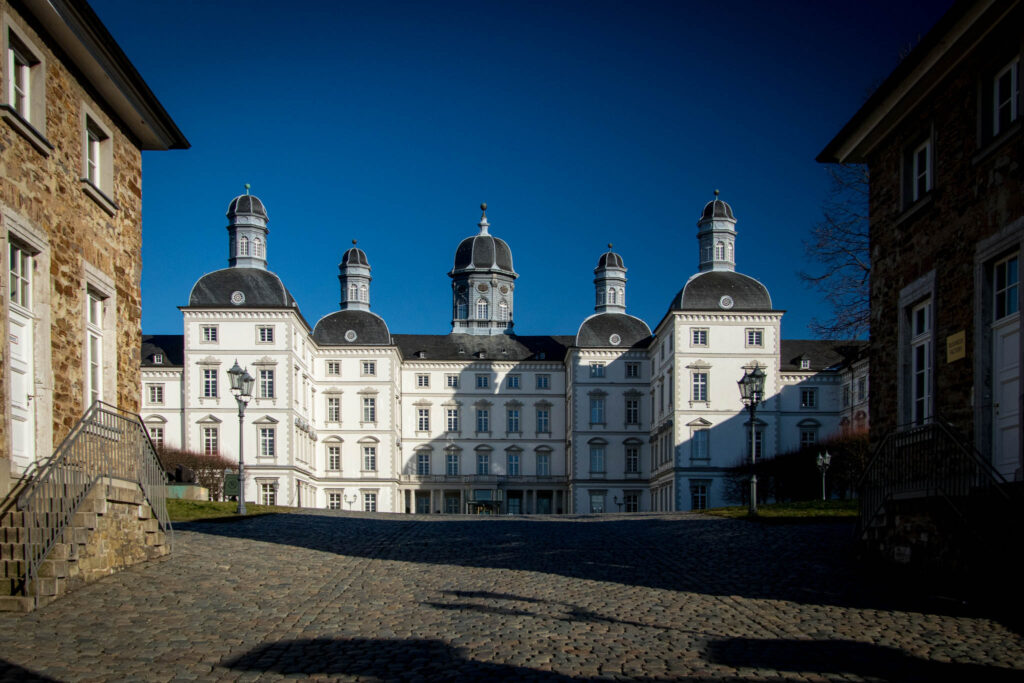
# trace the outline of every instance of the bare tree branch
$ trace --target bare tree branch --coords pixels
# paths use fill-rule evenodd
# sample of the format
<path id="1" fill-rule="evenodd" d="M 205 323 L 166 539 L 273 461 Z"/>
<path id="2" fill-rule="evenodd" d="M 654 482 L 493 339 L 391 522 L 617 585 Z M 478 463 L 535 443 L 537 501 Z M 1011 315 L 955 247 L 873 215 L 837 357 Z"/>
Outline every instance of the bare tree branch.
<path id="1" fill-rule="evenodd" d="M 820 337 L 833 339 L 862 337 L 869 332 L 870 309 L 869 290 L 870 261 L 868 221 L 869 191 L 867 166 L 858 164 L 836 164 L 826 167 L 830 177 L 830 187 L 822 208 L 822 219 L 812 227 L 810 236 L 804 243 L 806 254 L 819 266 L 813 271 L 801 271 L 797 274 L 807 286 L 819 292 L 831 309 L 831 316 L 825 320 L 814 318 L 810 324 L 812 331 Z"/>

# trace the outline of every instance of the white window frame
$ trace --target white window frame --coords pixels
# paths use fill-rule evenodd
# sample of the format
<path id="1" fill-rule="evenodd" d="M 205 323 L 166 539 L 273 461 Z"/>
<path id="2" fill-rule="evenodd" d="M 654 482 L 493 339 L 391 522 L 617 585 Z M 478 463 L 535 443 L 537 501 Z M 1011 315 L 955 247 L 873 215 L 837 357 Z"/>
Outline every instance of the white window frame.
<path id="1" fill-rule="evenodd" d="M 341 376 L 341 361 L 337 360 L 327 360 L 326 363 L 326 375 L 333 377 Z"/>
<path id="2" fill-rule="evenodd" d="M 1009 115 L 1006 127 L 1011 125 L 1019 118 L 1019 71 L 1020 57 L 1015 57 L 1011 62 L 997 72 L 992 81 L 992 124 L 993 136 L 997 136 L 1005 131 L 1000 122 L 1000 114 L 1003 106 L 1009 107 Z M 1009 74 L 1010 93 L 1006 96 L 1001 96 L 1000 81 L 1005 74 Z"/>
<path id="3" fill-rule="evenodd" d="M 930 192 L 933 186 L 933 158 L 932 141 L 930 137 L 914 147 L 911 154 L 909 167 L 910 177 L 910 195 L 911 203 L 917 202 Z M 922 150 L 924 154 L 924 159 L 922 164 L 921 155 Z"/>
<path id="4" fill-rule="evenodd" d="M 86 401 L 88 405 L 104 398 L 104 336 L 104 323 L 106 303 L 106 298 L 89 287 L 86 294 Z"/>
<path id="5" fill-rule="evenodd" d="M 430 375 L 426 373 L 417 373 L 416 376 L 416 384 L 417 388 L 430 388 Z"/>
<path id="6" fill-rule="evenodd" d="M 273 369 L 258 369 L 259 398 L 264 399 L 271 399 L 275 398 L 275 378 Z"/>
<path id="7" fill-rule="evenodd" d="M 275 457 L 277 453 L 276 444 L 276 428 L 271 426 L 260 426 L 258 429 L 259 446 L 258 457 L 270 458 Z"/>
<path id="8" fill-rule="evenodd" d="M 460 431 L 459 422 L 460 424 L 460 412 L 458 408 L 446 408 L 446 431 L 453 433 Z"/>
<path id="9" fill-rule="evenodd" d="M 275 341 L 274 325 L 256 325 L 256 344 L 273 344 Z"/>
<path id="10" fill-rule="evenodd" d="M 429 450 L 423 449 L 415 452 L 416 458 L 416 474 L 419 476 L 427 476 L 431 474 L 431 454 Z"/>
<path id="11" fill-rule="evenodd" d="M 551 454 L 546 452 L 545 453 L 536 453 L 536 464 L 537 476 L 541 476 L 545 477 L 550 476 L 550 466 Z"/>
<path id="12" fill-rule="evenodd" d="M 710 459 L 710 430 L 706 428 L 701 428 L 692 430 L 691 439 L 691 460 L 695 460 L 706 461 Z M 745 438 L 749 440 L 749 433 L 745 432 Z"/>
<path id="13" fill-rule="evenodd" d="M 489 417 L 489 409 L 485 408 L 478 408 L 476 411 L 476 433 L 481 434 L 486 434 L 490 432 Z"/>
<path id="14" fill-rule="evenodd" d="M 601 396 L 590 396 L 590 425 L 602 425 L 606 424 L 606 412 L 605 397 Z"/>
<path id="15" fill-rule="evenodd" d="M 537 428 L 536 430 L 538 434 L 551 434 L 550 419 L 550 408 L 536 408 L 536 422 Z"/>
<path id="16" fill-rule="evenodd" d="M 445 453 L 445 472 L 447 476 L 458 476 L 460 472 L 460 454 L 456 451 L 450 450 Z"/>
<path id="17" fill-rule="evenodd" d="M 328 443 L 326 447 L 326 470 L 333 472 L 340 472 L 342 468 L 342 448 L 340 443 Z"/>
<path id="18" fill-rule="evenodd" d="M 3 39 L 6 56 L 2 73 L 4 79 L 3 94 L 4 102 L 10 109 L 4 109 L 0 115 L 43 156 L 48 156 L 54 148 L 45 137 L 47 128 L 46 85 L 47 66 L 45 53 L 35 45 L 6 12 L 3 16 Z"/>
<path id="19" fill-rule="evenodd" d="M 746 328 L 745 333 L 745 348 L 764 348 L 764 328 Z"/>
<path id="20" fill-rule="evenodd" d="M 445 378 L 446 388 L 453 388 L 457 389 L 459 386 L 459 376 L 456 374 L 446 374 Z"/>
<path id="21" fill-rule="evenodd" d="M 490 474 L 490 451 L 485 452 L 477 452 L 476 472 L 477 475 L 486 476 Z"/>
<path id="22" fill-rule="evenodd" d="M 476 389 L 484 389 L 489 388 L 489 382 L 490 376 L 487 374 L 476 374 L 475 377 Z"/>
<path id="23" fill-rule="evenodd" d="M 545 373 L 536 375 L 536 390 L 550 390 L 550 375 Z"/>
<path id="24" fill-rule="evenodd" d="M 640 377 L 640 362 L 626 362 L 624 371 L 625 373 L 625 378 L 630 379 L 635 379 Z"/>
<path id="25" fill-rule="evenodd" d="M 362 423 L 373 424 L 377 423 L 376 406 L 376 397 L 372 396 L 364 396 L 362 400 Z"/>
<path id="26" fill-rule="evenodd" d="M 592 362 L 590 365 L 590 378 L 601 378 L 605 377 L 605 364 L 603 363 Z"/>
<path id="27" fill-rule="evenodd" d="M 932 298 L 929 298 L 911 307 L 910 330 L 910 366 L 911 376 L 910 393 L 911 421 L 915 424 L 923 424 L 932 417 L 932 379 L 934 359 Z"/>
<path id="28" fill-rule="evenodd" d="M 429 432 L 430 428 L 430 412 L 429 408 L 417 408 L 417 431 L 425 432 Z"/>
<path id="29" fill-rule="evenodd" d="M 506 377 L 506 388 L 508 389 L 515 390 L 520 389 L 521 383 L 521 376 L 518 374 L 508 374 Z"/>
<path id="30" fill-rule="evenodd" d="M 507 424 L 506 422 L 507 429 L 507 433 L 512 434 L 516 434 L 521 433 L 521 425 L 520 412 L 519 408 L 511 407 L 513 408 L 507 408 L 506 412 Z"/>
<path id="31" fill-rule="evenodd" d="M 203 453 L 206 455 L 214 455 L 219 454 L 219 429 L 217 426 L 203 425 L 201 429 L 203 444 Z"/>
<path id="32" fill-rule="evenodd" d="M 147 383 L 148 404 L 153 405 L 164 405 L 164 385 L 161 383 Z"/>
<path id="33" fill-rule="evenodd" d="M 627 474 L 639 474 L 641 466 L 641 446 L 638 444 L 631 444 L 627 443 L 624 447 L 624 472 Z"/>
<path id="34" fill-rule="evenodd" d="M 377 472 L 377 449 L 376 444 L 364 444 L 361 446 L 362 462 L 362 471 L 367 472 Z"/>
<path id="35" fill-rule="evenodd" d="M 201 334 L 200 343 L 207 344 L 215 344 L 219 343 L 219 331 L 217 325 L 201 325 Z"/>
<path id="36" fill-rule="evenodd" d="M 710 372 L 706 370 L 698 370 L 691 373 L 691 402 L 709 403 Z"/>
<path id="37" fill-rule="evenodd" d="M 264 483 L 260 483 L 260 494 L 261 504 L 265 506 L 276 506 L 277 502 L 276 494 L 277 494 L 277 483 Z"/>
<path id="38" fill-rule="evenodd" d="M 363 492 L 363 512 L 377 512 L 377 493 L 373 492 Z"/>
<path id="39" fill-rule="evenodd" d="M 337 491 L 327 491 L 327 509 L 332 510 L 338 510 L 342 509 L 342 493 Z"/>
<path id="40" fill-rule="evenodd" d="M 81 106 L 81 189 L 108 214 L 113 215 L 119 208 L 114 199 L 113 136 L 112 130 L 95 111 L 83 102 Z"/>
<path id="41" fill-rule="evenodd" d="M 1015 252 L 995 262 L 993 266 L 993 320 L 999 320 L 1019 312 L 1020 308 L 1020 265 L 1019 252 Z"/>
<path id="42" fill-rule="evenodd" d="M 377 376 L 376 367 L 376 361 L 369 360 L 361 361 L 361 376 Z"/>
<path id="43" fill-rule="evenodd" d="M 200 393 L 201 398 L 219 398 L 219 380 L 217 368 L 203 367 L 200 379 L 201 384 Z"/>
<path id="44" fill-rule="evenodd" d="M 164 429 L 164 425 L 147 425 L 147 431 L 155 449 L 159 449 L 163 448 L 165 434 Z"/>
<path id="45" fill-rule="evenodd" d="M 640 411 L 641 399 L 638 397 L 629 397 L 625 399 L 625 424 L 631 426 L 640 425 Z"/>
<path id="46" fill-rule="evenodd" d="M 326 421 L 329 423 L 341 423 L 341 396 L 326 396 Z"/>
<path id="47" fill-rule="evenodd" d="M 819 408 L 818 395 L 818 389 L 815 387 L 800 387 L 800 408 L 807 410 L 815 410 Z"/>
<path id="48" fill-rule="evenodd" d="M 509 476 L 521 476 L 521 461 L 520 452 L 511 452 L 507 452 L 507 463 L 506 474 Z"/>

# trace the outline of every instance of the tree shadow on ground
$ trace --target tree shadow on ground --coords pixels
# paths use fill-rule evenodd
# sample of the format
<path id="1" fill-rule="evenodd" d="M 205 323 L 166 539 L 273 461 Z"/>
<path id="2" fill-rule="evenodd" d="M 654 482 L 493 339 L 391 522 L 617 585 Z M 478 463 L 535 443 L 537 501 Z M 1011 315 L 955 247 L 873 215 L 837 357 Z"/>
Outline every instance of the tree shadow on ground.
<path id="1" fill-rule="evenodd" d="M 956 663 L 946 663 L 915 657 L 895 648 L 861 642 L 838 640 L 806 640 L 730 638 L 708 642 L 706 658 L 709 662 L 726 666 L 769 669 L 774 671 L 860 677 L 890 681 L 954 681 L 1019 682 L 1022 677 L 1021 671 L 983 665 Z"/>

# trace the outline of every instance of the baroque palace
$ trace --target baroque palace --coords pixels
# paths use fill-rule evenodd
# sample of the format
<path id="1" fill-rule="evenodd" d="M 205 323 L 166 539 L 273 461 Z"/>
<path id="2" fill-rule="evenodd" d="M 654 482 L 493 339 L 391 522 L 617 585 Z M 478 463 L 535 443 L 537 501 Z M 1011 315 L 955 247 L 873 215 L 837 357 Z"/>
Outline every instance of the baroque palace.
<path id="1" fill-rule="evenodd" d="M 142 415 L 155 443 L 238 458 L 239 428 L 227 371 L 236 361 L 255 378 L 254 396 L 244 415 L 245 498 L 268 504 L 389 512 L 442 513 L 584 513 L 689 510 L 730 503 L 726 472 L 755 451 L 762 458 L 812 444 L 846 427 L 866 429 L 867 366 L 841 353 L 860 344 L 781 339 L 781 316 L 762 283 L 736 271 L 736 218 L 717 193 L 697 220 L 698 271 L 685 282 L 656 328 L 627 313 L 624 258 L 610 250 L 600 255 L 594 273 L 595 307 L 573 336 L 517 336 L 513 331 L 516 274 L 509 245 L 491 234 L 485 207 L 476 232 L 458 244 L 451 269 L 452 329 L 448 335 L 392 334 L 384 320 L 371 310 L 371 266 L 366 253 L 354 246 L 343 254 L 339 268 L 341 308 L 309 326 L 282 280 L 267 268 L 268 215 L 260 199 L 247 193 L 232 200 L 228 209 L 229 267 L 201 276 L 183 307 L 184 335 L 144 336 L 142 348 Z M 766 373 L 765 400 L 758 408 L 753 429 L 736 382 L 757 365 Z"/>

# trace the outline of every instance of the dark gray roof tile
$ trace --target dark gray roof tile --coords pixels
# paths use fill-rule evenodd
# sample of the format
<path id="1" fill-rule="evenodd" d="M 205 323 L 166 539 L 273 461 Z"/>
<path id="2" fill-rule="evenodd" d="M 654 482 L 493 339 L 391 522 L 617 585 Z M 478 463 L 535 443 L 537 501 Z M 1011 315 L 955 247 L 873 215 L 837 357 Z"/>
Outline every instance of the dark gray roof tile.
<path id="1" fill-rule="evenodd" d="M 482 336 L 463 334 L 435 335 L 419 335 L 397 334 L 392 336 L 407 361 L 420 358 L 438 360 L 459 360 L 472 361 L 482 358 L 486 360 L 526 361 L 530 360 L 563 361 L 567 351 L 573 344 L 574 338 L 570 336 L 526 336 L 504 335 Z"/>
<path id="2" fill-rule="evenodd" d="M 141 353 L 141 365 L 145 367 L 183 367 L 184 355 L 184 335 L 144 335 L 142 336 Z M 159 363 L 154 362 L 154 357 L 159 354 L 163 357 L 163 362 Z"/>
<path id="3" fill-rule="evenodd" d="M 589 317 L 582 324 L 576 336 L 575 345 L 579 347 L 638 348 L 646 348 L 652 340 L 651 332 L 647 324 L 638 318 L 626 314 L 616 313 L 604 313 Z M 617 335 L 620 343 L 614 344 L 611 340 L 613 335 Z"/>
<path id="4" fill-rule="evenodd" d="M 370 311 L 356 310 L 341 310 L 327 315 L 316 323 L 313 332 L 313 340 L 318 344 L 325 346 L 388 345 L 392 343 L 391 336 L 384 320 Z"/>

